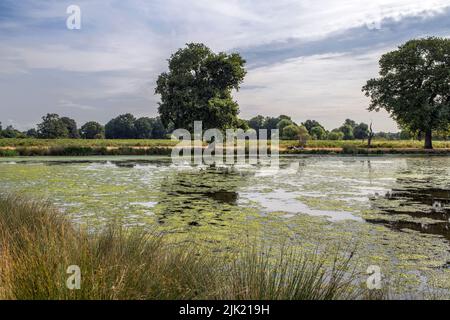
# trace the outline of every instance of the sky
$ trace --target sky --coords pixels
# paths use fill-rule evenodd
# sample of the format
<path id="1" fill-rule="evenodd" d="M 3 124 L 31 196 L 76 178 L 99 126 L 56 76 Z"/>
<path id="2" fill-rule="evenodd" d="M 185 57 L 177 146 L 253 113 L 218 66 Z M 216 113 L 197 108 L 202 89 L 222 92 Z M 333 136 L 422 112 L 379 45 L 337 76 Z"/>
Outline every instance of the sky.
<path id="1" fill-rule="evenodd" d="M 239 52 L 247 62 L 247 75 L 240 91 L 233 94 L 241 109 L 240 117 L 248 119 L 259 114 L 270 116 L 289 115 L 298 123 L 311 119 L 319 120 L 329 130 L 340 126 L 347 117 L 360 122 L 373 122 L 375 131 L 398 131 L 397 125 L 384 113 L 367 112 L 369 101 L 360 90 L 367 80 L 378 76 L 378 61 L 383 53 L 393 50 L 409 39 L 431 36 L 450 37 L 450 0 L 281 0 L 102 0 L 0 0 L 0 120 L 4 126 L 12 125 L 22 130 L 34 127 L 45 113 L 56 113 L 74 118 L 80 125 L 87 121 L 93 120 L 103 123 L 120 114 L 129 112 L 137 116 L 156 116 L 159 96 L 154 94 L 155 83 L 159 74 L 167 70 L 167 60 L 172 53 L 189 42 L 202 42 L 215 51 Z M 81 30 L 71 30 L 66 27 L 67 9 L 71 5 L 77 5 L 81 10 Z"/>

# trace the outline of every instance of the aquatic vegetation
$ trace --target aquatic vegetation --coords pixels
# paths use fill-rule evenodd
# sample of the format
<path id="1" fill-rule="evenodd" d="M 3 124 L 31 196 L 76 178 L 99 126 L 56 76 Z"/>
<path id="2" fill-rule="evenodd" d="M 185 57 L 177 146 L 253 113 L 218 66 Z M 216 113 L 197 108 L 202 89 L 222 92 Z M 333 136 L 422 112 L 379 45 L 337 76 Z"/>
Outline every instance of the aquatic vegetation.
<path id="1" fill-rule="evenodd" d="M 346 299 L 364 297 L 363 291 L 354 287 L 350 256 L 342 257 L 337 254 L 333 255 L 333 267 L 328 269 L 324 263 L 328 257 L 323 254 L 310 255 L 290 250 L 284 251 L 275 256 L 256 247 L 251 250 L 244 250 L 232 257 L 218 256 L 191 245 L 172 243 L 159 234 L 140 229 L 128 229 L 115 225 L 110 226 L 99 232 L 89 233 L 85 229 L 73 226 L 69 220 L 48 204 L 27 200 L 23 198 L 9 196 L 0 198 L 0 299 L 304 299 Z M 81 272 L 80 289 L 70 290 L 66 287 L 67 267 L 77 265 Z"/>
<path id="2" fill-rule="evenodd" d="M 286 243 L 291 249 L 313 253 L 319 242 L 325 248 L 337 249 L 342 242 L 359 246 L 355 255 L 358 273 L 364 273 L 370 264 L 380 266 L 384 276 L 398 280 L 390 289 L 396 296 L 405 297 L 408 293 L 419 297 L 425 286 L 430 285 L 430 291 L 450 289 L 444 287 L 447 282 L 431 279 L 442 279 L 442 271 L 447 269 L 450 258 L 448 233 L 450 157 L 407 157 L 388 156 L 378 157 L 286 156 L 281 158 L 279 170 L 270 170 L 259 165 L 247 165 L 221 168 L 173 166 L 170 158 L 161 156 L 101 157 L 41 157 L 0 159 L 0 193 L 16 192 L 40 199 L 46 199 L 64 212 L 66 216 L 76 223 L 100 230 L 111 223 L 129 227 L 139 227 L 151 230 L 155 228 L 173 242 L 194 244 L 198 247 L 222 255 L 235 254 L 243 239 L 256 239 L 280 247 Z M 326 261 L 328 267 L 333 263 Z"/>
<path id="3" fill-rule="evenodd" d="M 14 157 L 19 156 L 19 153 L 15 150 L 5 149 L 3 150 L 4 149 L 0 150 L 0 157 Z"/>

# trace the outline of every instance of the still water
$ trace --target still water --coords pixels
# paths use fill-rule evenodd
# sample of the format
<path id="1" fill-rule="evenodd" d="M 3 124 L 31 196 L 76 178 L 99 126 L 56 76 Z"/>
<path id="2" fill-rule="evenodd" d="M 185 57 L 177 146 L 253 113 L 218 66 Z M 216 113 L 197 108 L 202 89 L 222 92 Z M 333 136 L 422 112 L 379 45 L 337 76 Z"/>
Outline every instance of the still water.
<path id="1" fill-rule="evenodd" d="M 338 246 L 355 253 L 361 271 L 372 265 L 378 265 L 386 277 L 396 278 L 400 289 L 408 292 L 429 290 L 447 294 L 450 284 L 450 157 L 411 157 L 389 156 L 376 157 L 288 156 L 280 158 L 281 170 L 274 171 L 262 166 L 204 167 L 176 166 L 166 157 L 9 158 L 0 159 L 0 193 L 15 192 L 50 201 L 76 222 L 98 227 L 113 222 L 129 226 L 155 227 L 177 238 L 208 245 L 218 251 L 232 248 L 245 239 L 265 241 L 272 245 L 281 244 L 309 248 Z"/>

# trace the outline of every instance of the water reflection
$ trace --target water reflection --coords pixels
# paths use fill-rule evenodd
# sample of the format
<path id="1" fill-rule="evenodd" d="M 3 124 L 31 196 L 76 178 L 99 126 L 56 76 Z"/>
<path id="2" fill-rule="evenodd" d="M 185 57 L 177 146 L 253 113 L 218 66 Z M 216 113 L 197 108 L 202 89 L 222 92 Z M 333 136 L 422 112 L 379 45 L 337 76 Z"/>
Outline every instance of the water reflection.
<path id="1" fill-rule="evenodd" d="M 406 229 L 417 231 L 426 234 L 440 235 L 450 241 L 450 189 L 432 188 L 428 187 L 430 179 L 407 179 L 401 178 L 396 180 L 400 187 L 393 189 L 383 197 L 378 197 L 372 198 L 374 208 L 380 210 L 381 213 L 388 217 L 385 219 L 366 219 L 367 223 L 382 224 L 399 231 Z M 400 219 L 401 215 L 405 215 L 422 222 Z M 394 217 L 399 217 L 393 220 Z"/>
<path id="2" fill-rule="evenodd" d="M 214 225 L 224 225 L 224 221 L 233 219 L 229 214 L 233 209 L 237 209 L 237 203 L 239 196 L 238 189 L 246 184 L 247 179 L 254 174 L 251 173 L 227 171 L 220 168 L 210 168 L 200 169 L 196 168 L 175 172 L 169 172 L 165 178 L 160 181 L 160 190 L 161 194 L 156 209 L 156 214 L 159 224 L 164 224 L 169 219 L 176 218 L 183 223 L 194 227 L 207 224 Z"/>
<path id="3" fill-rule="evenodd" d="M 423 279 L 432 275 L 441 286 L 449 289 L 448 274 L 441 274 L 450 259 L 449 247 L 450 189 L 450 157 L 435 158 L 419 157 L 353 157 L 309 156 L 281 157 L 279 170 L 262 166 L 207 167 L 173 166 L 170 157 L 151 157 L 28 158 L 0 159 L 0 193 L 16 192 L 51 201 L 77 222 L 86 222 L 99 227 L 113 221 L 128 226 L 158 226 L 162 231 L 173 235 L 176 240 L 195 239 L 200 244 L 206 244 L 216 250 L 232 247 L 250 235 L 260 237 L 274 245 L 284 243 L 286 236 L 293 245 L 306 247 L 320 243 L 333 246 L 344 241 L 357 241 L 360 245 L 358 253 L 364 265 L 382 265 L 386 272 L 415 275 Z"/>

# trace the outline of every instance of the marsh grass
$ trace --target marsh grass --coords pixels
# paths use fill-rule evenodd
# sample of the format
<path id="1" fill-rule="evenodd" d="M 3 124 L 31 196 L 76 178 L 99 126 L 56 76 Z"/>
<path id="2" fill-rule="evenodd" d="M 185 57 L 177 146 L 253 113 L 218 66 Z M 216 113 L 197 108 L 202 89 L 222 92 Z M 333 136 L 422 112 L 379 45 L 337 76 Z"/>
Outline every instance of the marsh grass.
<path id="1" fill-rule="evenodd" d="M 24 139 L 4 138 L 0 138 L 0 147 L 24 147 L 59 148 L 78 147 L 76 148 L 89 147 L 95 149 L 112 147 L 121 148 L 133 147 L 150 148 L 156 147 L 165 148 L 169 148 L 175 146 L 179 142 L 168 139 L 95 139 L 91 140 L 81 139 L 40 139 L 28 138 Z M 337 141 L 327 140 L 308 140 L 307 145 L 308 148 L 341 148 L 345 145 L 353 145 L 358 148 L 367 148 L 367 141 L 355 140 L 349 141 L 341 140 Z M 423 141 L 409 140 L 390 140 L 376 139 L 372 141 L 372 148 L 414 148 L 423 149 Z M 281 140 L 280 147 L 284 148 L 298 146 L 298 141 L 294 140 Z M 434 143 L 435 148 L 450 148 L 450 141 L 436 141 Z"/>
<path id="2" fill-rule="evenodd" d="M 66 156 L 119 155 L 170 155 L 173 147 L 177 145 L 177 141 L 168 140 L 136 139 L 100 139 L 96 140 L 74 139 L 18 139 L 0 138 L 0 157 L 33 156 Z M 283 154 L 334 154 L 338 153 L 349 154 L 402 154 L 431 153 L 430 150 L 423 150 L 423 142 L 410 140 L 404 141 L 373 140 L 371 148 L 367 148 L 367 142 L 359 140 L 351 141 L 329 141 L 309 140 L 305 149 L 298 150 L 299 145 L 298 141 L 286 141 L 280 141 L 280 152 Z M 435 148 L 432 153 L 441 154 L 448 154 L 450 147 L 450 142 L 446 141 L 434 141 Z"/>
<path id="3" fill-rule="evenodd" d="M 228 299 L 257 300 L 318 300 L 355 299 L 361 296 L 362 291 L 353 287 L 352 283 L 357 273 L 351 267 L 351 256 L 343 257 L 338 254 L 311 254 L 283 249 L 273 256 L 269 250 L 253 246 L 245 253 L 232 262 L 228 271 L 232 280 L 229 286 L 225 288 L 226 292 L 223 296 Z M 326 266 L 327 260 L 332 265 Z"/>
<path id="4" fill-rule="evenodd" d="M 45 148 L 59 147 L 63 148 L 68 147 L 90 147 L 94 148 L 107 147 L 170 147 L 175 145 L 178 143 L 169 139 L 91 139 L 42 139 L 28 138 L 24 139 L 6 138 L 0 138 L 0 147 L 47 147 Z"/>
<path id="5" fill-rule="evenodd" d="M 423 141 L 411 140 L 390 140 L 376 139 L 372 141 L 371 149 L 381 148 L 392 149 L 399 148 L 397 149 L 408 148 L 423 149 Z M 367 148 L 367 141 L 355 140 L 348 141 L 344 140 L 337 141 L 325 140 L 309 140 L 307 146 L 307 147 L 312 148 L 342 148 L 351 145 L 357 148 Z M 450 148 L 450 141 L 434 141 L 434 148 Z"/>
<path id="6" fill-rule="evenodd" d="M 351 264 L 351 257 L 338 254 L 331 256 L 331 265 L 329 254 L 311 254 L 284 249 L 278 252 L 259 246 L 250 246 L 233 255 L 215 255 L 190 244 L 176 244 L 157 233 L 140 229 L 127 229 L 114 225 L 97 232 L 90 232 L 75 225 L 49 204 L 29 200 L 15 196 L 0 197 L 0 299 L 7 299 L 246 299 L 351 299 L 365 296 L 354 286 L 355 280 Z M 69 265 L 78 265 L 81 270 L 81 290 L 67 290 L 66 283 L 69 276 L 66 272 Z"/>

